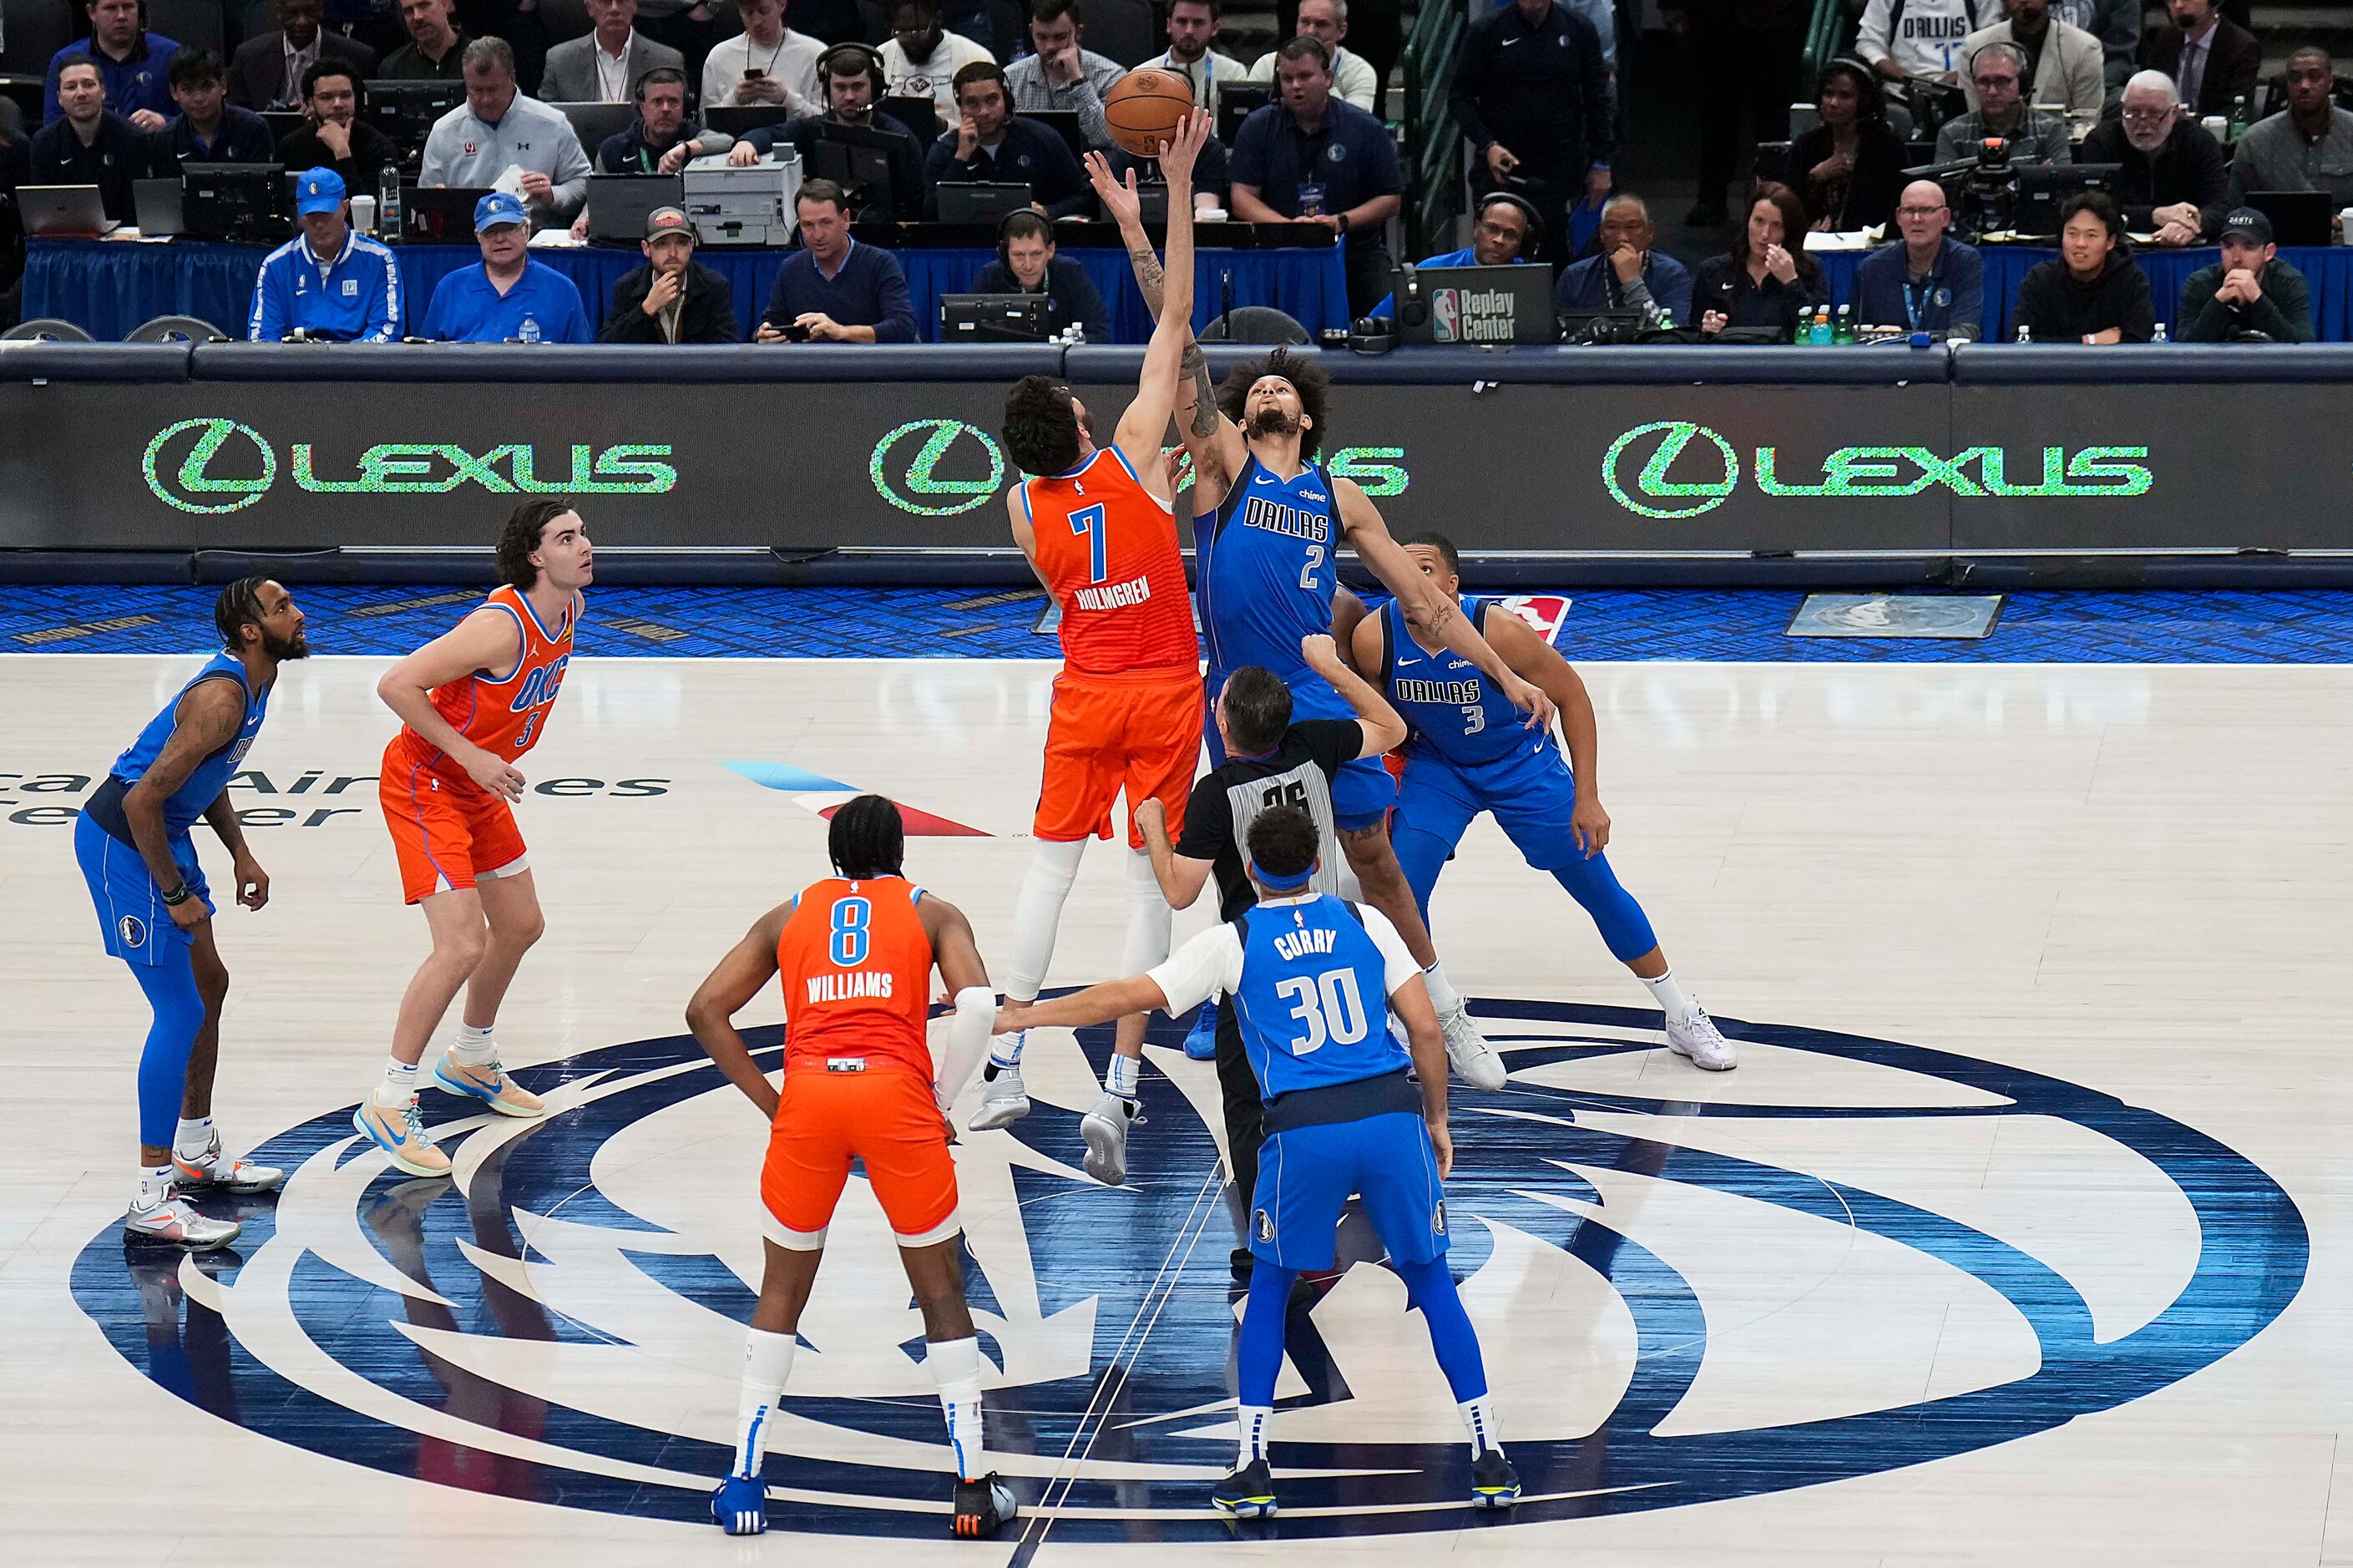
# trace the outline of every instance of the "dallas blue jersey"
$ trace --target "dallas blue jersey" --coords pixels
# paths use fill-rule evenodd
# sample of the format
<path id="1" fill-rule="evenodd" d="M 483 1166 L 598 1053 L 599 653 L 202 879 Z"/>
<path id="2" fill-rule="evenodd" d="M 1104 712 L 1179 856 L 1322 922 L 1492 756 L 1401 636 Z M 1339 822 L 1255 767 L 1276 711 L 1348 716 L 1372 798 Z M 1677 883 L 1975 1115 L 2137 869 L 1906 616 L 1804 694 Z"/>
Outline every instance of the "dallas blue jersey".
<path id="1" fill-rule="evenodd" d="M 1337 579 L 1334 561 L 1343 535 L 1328 477 L 1320 465 L 1310 464 L 1292 480 L 1279 479 L 1252 456 L 1214 515 L 1197 520 L 1198 604 L 1213 684 L 1223 675 L 1249 666 L 1263 667 L 1282 679 L 1293 692 L 1294 720 L 1354 716 L 1329 684 L 1308 669 L 1299 655 L 1303 637 L 1331 629 Z"/>
<path id="2" fill-rule="evenodd" d="M 1455 766 L 1480 769 L 1518 763 L 1565 775 L 1565 763 L 1549 731 L 1525 728 L 1525 716 L 1470 661 L 1447 647 L 1432 652 L 1417 644 L 1407 626 L 1400 603 L 1392 599 L 1382 610 L 1386 647 L 1380 682 L 1392 704 L 1409 724 L 1409 764 L 1417 752 L 1430 753 Z M 1490 601 L 1465 595 L 1459 600 L 1463 614 L 1483 636 Z"/>
<path id="3" fill-rule="evenodd" d="M 1325 1088 L 1404 1072 L 1410 1058 L 1388 1031 L 1387 968 L 1380 950 L 1348 903 L 1326 894 L 1297 904 L 1260 905 L 1235 919 L 1242 948 L 1241 979 L 1233 994 L 1242 1044 L 1265 1100 L 1297 1090 Z"/>
<path id="4" fill-rule="evenodd" d="M 167 833 L 183 836 L 218 796 L 248 752 L 264 721 L 269 688 L 248 691 L 244 667 L 235 656 L 225 652 L 215 655 L 173 698 L 110 767 L 110 777 L 126 785 L 139 782 L 160 757 L 177 728 L 176 710 L 187 692 L 202 682 L 217 679 L 235 681 L 245 696 L 245 717 L 239 731 L 230 742 L 203 761 L 163 803 Z M 113 829 L 101 814 L 102 825 Z M 121 792 L 109 792 L 119 801 Z M 121 836 L 129 842 L 127 828 Z"/>

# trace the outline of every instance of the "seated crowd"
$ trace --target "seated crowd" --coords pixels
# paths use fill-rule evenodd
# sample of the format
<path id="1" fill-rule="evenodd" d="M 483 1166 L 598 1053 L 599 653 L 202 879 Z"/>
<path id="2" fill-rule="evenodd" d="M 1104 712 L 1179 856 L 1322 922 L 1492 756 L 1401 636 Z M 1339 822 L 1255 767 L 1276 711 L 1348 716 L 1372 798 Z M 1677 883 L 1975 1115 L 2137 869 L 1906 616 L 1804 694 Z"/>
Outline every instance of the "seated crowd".
<path id="1" fill-rule="evenodd" d="M 798 251 L 777 274 L 756 342 L 911 342 L 925 336 L 893 256 L 851 237 L 852 224 L 936 221 L 944 186 L 1022 184 L 1031 205 L 1003 220 L 981 290 L 1045 294 L 1050 325 L 1108 337 L 1108 310 L 1082 265 L 1057 252 L 1055 223 L 1098 216 L 1090 183 L 1051 111 L 1120 176 L 1157 181 L 1155 164 L 1113 147 L 1103 101 L 1126 68 L 1087 47 L 1080 0 L 1030 0 L 1017 58 L 1000 65 L 979 0 L 885 0 L 891 37 L 871 46 L 849 0 L 733 0 L 742 30 L 722 39 L 638 0 L 585 0 L 592 31 L 546 48 L 460 27 L 449 0 L 397 0 L 401 35 L 370 40 L 323 26 L 322 0 L 275 0 L 276 27 L 221 58 L 145 29 L 141 0 L 82 0 L 91 32 L 50 62 L 44 124 L 23 142 L 0 141 L 0 195 L 23 185 L 94 185 L 109 219 L 132 220 L 135 183 L 201 163 L 282 163 L 299 188 L 299 232 L 264 265 L 248 328 L 252 336 L 586 342 L 591 319 L 568 278 L 528 256 L 533 231 L 565 226 L 585 240 L 591 174 L 670 174 L 701 158 L 739 167 L 847 140 L 871 154 L 857 183 L 806 179 L 796 210 Z M 2189 278 L 2178 312 L 2182 340 L 2312 337 L 2310 300 L 2249 194 L 2316 189 L 2353 206 L 2353 113 L 2336 106 L 2333 61 L 2316 47 L 2287 58 L 2282 111 L 2249 123 L 2262 49 L 2208 0 L 2169 0 L 2169 22 L 2143 36 L 2112 0 L 1868 0 L 1854 52 L 1820 73 L 1814 124 L 1788 144 L 1778 179 L 1760 179 L 1725 252 L 1689 268 L 1660 248 L 1649 205 L 1610 173 L 1620 127 L 1611 9 L 1598 0 L 1510 0 L 1475 12 L 1451 89 L 1472 176 L 1472 244 L 1420 266 L 1548 262 L 1562 310 L 1625 314 L 1684 333 L 1796 336 L 1832 296 L 1808 233 L 1874 229 L 1884 240 L 1858 268 L 1848 307 L 1862 327 L 1968 337 L 1985 318 L 1983 260 L 1954 235 L 1951 186 L 1905 176 L 1922 157 L 1906 89 L 1944 93 L 1956 111 L 1935 131 L 1933 161 L 1957 165 L 1999 138 L 2011 164 L 2113 164 L 2106 188 L 2067 196 L 2057 257 L 2026 277 L 2013 319 L 2033 340 L 2144 341 L 2156 317 L 2133 245 L 2221 247 L 2222 261 Z M 1372 64 L 1348 49 L 1346 0 L 1299 0 L 1295 35 L 1249 67 L 1219 51 L 1220 0 L 1171 0 L 1160 65 L 1214 110 L 1229 89 L 1262 83 L 1274 96 L 1205 151 L 1194 184 L 1201 211 L 1254 224 L 1316 225 L 1341 246 L 1351 315 L 1389 313 L 1390 233 L 1407 184 L 1395 135 L 1374 112 L 1382 86 Z M 459 83 L 464 98 L 430 126 L 414 168 L 417 186 L 493 190 L 476 208 L 480 264 L 447 276 L 404 315 L 398 255 L 350 226 L 350 197 L 376 195 L 401 153 L 364 114 L 372 80 Z M 670 207 L 646 220 L 643 266 L 622 280 L 604 314 L 607 342 L 733 342 L 741 337 L 726 276 L 696 261 L 694 223 Z M 586 147 L 563 104 L 630 105 L 627 126 Z M 771 107 L 783 118 L 736 136 L 705 123 L 708 110 Z M 2228 150 L 2200 118 L 2238 113 Z M 787 26 L 794 4 L 819 32 Z"/>

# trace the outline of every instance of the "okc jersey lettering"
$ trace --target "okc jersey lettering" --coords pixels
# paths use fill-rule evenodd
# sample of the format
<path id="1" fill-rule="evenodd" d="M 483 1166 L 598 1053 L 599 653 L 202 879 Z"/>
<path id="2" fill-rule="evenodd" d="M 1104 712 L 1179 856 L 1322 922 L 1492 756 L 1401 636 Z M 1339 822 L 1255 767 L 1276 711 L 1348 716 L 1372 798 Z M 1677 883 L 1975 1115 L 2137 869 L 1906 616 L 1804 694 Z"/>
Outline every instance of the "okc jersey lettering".
<path id="1" fill-rule="evenodd" d="M 1080 588 L 1074 595 L 1081 608 L 1098 611 L 1116 609 L 1146 603 L 1152 596 L 1152 585 L 1148 576 L 1139 576 L 1129 581 L 1098 587 Z"/>
<path id="2" fill-rule="evenodd" d="M 568 652 L 548 666 L 532 669 L 526 679 L 522 682 L 511 705 L 510 711 L 520 713 L 554 701 L 562 685 L 570 658 Z"/>
<path id="3" fill-rule="evenodd" d="M 1029 523 L 1031 560 L 1064 611 L 1059 633 L 1068 672 L 1106 679 L 1189 677 L 1198 667 L 1198 647 L 1174 517 L 1168 503 L 1151 494 L 1116 447 L 1103 447 L 1072 473 L 1028 479 L 1021 484 L 1022 507 Z"/>
<path id="4" fill-rule="evenodd" d="M 869 970 L 859 970 L 838 973 L 808 975 L 806 979 L 807 1000 L 814 1004 L 864 998 L 892 999 L 895 975 Z"/>

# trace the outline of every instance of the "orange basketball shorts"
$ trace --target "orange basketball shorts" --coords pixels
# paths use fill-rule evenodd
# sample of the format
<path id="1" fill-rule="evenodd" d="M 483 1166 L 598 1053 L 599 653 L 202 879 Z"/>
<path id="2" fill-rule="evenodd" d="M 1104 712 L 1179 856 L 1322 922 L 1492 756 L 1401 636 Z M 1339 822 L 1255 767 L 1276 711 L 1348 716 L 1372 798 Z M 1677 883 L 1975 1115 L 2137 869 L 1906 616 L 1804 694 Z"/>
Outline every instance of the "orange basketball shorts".
<path id="1" fill-rule="evenodd" d="M 478 882 L 517 874 L 528 868 L 525 845 L 507 803 L 468 782 L 459 785 L 410 758 L 396 741 L 385 754 L 379 781 L 379 797 L 396 854 L 406 902 L 414 904 L 439 890 L 474 888 Z"/>
<path id="2" fill-rule="evenodd" d="M 766 1239 L 796 1251 L 820 1249 L 854 1158 L 860 1162 L 901 1247 L 931 1247 L 958 1233 L 957 1186 L 946 1130 L 930 1083 L 910 1071 L 878 1066 L 862 1072 L 835 1072 L 815 1064 L 787 1068 L 761 1179 Z"/>
<path id="3" fill-rule="evenodd" d="M 1172 840 L 1179 834 L 1201 744 L 1204 700 L 1200 679 L 1188 671 L 1164 680 L 1104 680 L 1064 671 L 1055 681 L 1041 790 L 1032 832 L 1040 840 L 1070 842 L 1113 836 L 1113 803 L 1124 788 L 1128 804 L 1128 843 L 1141 848 L 1144 840 L 1134 826 L 1134 810 L 1144 799 L 1162 800 Z"/>

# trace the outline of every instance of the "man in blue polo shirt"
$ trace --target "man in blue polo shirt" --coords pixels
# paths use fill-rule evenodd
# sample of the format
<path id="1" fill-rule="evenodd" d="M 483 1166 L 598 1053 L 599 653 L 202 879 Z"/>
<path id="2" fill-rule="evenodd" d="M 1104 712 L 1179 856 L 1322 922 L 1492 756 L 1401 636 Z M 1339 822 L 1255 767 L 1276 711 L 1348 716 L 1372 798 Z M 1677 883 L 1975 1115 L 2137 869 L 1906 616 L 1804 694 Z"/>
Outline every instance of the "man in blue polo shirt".
<path id="1" fill-rule="evenodd" d="M 1482 197 L 1474 215 L 1473 245 L 1427 258 L 1417 265 L 1420 269 L 1524 264 L 1541 247 L 1543 230 L 1531 205 L 1513 194 L 1497 192 Z M 1386 319 L 1394 315 L 1394 297 L 1385 296 L 1368 314 Z"/>
<path id="2" fill-rule="evenodd" d="M 1321 40 L 1302 35 L 1278 49 L 1275 77 L 1281 100 L 1254 110 L 1238 132 L 1229 170 L 1233 216 L 1252 223 L 1317 223 L 1342 237 L 1345 245 L 1351 315 L 1365 314 L 1389 290 L 1392 263 L 1385 244 L 1385 226 L 1399 210 L 1404 184 L 1394 145 L 1382 123 L 1369 112 L 1333 98 L 1328 53 Z"/>
<path id="3" fill-rule="evenodd" d="M 528 215 L 519 196 L 493 191 L 479 200 L 473 218 L 482 262 L 447 274 L 435 289 L 421 335 L 438 342 L 588 343 L 594 340 L 576 286 L 562 273 L 528 258 Z"/>
<path id="4" fill-rule="evenodd" d="M 1981 335 L 1983 316 L 1983 260 L 1976 249 L 1946 235 L 1951 216 L 1945 192 L 1936 181 L 1922 179 L 1904 187 L 1895 216 L 1903 241 L 1871 253 L 1857 268 L 1852 311 L 1857 325 L 1939 333 L 1952 339 L 1974 339 Z"/>
<path id="5" fill-rule="evenodd" d="M 164 128 L 174 109 L 168 89 L 167 66 L 180 47 L 174 40 L 143 28 L 142 0 L 88 0 L 86 5 L 92 34 L 57 51 L 47 68 L 42 123 L 55 122 L 63 113 L 57 92 L 59 69 L 68 60 L 87 60 L 98 65 L 103 87 L 105 109 L 128 120 L 136 130 L 150 134 Z"/>
<path id="6" fill-rule="evenodd" d="M 1671 318 L 1678 326 L 1692 326 L 1693 279 L 1689 271 L 1679 260 L 1655 247 L 1655 226 L 1642 197 L 1621 190 L 1604 204 L 1597 229 L 1597 254 L 1567 268 L 1556 286 L 1556 303 L 1560 309 L 1577 310 L 1639 310 L 1651 324 Z"/>
<path id="7" fill-rule="evenodd" d="M 257 279 L 248 328 L 250 341 L 284 342 L 299 330 L 310 340 L 385 342 L 398 338 L 401 321 L 401 290 L 398 266 L 389 247 L 350 228 L 344 183 L 332 169 L 312 168 L 298 176 L 296 189 L 301 234 L 265 258 Z"/>
<path id="8" fill-rule="evenodd" d="M 886 251 L 856 243 L 849 235 L 850 215 L 846 194 L 836 182 L 819 177 L 804 183 L 797 193 L 797 214 L 802 248 L 786 258 L 776 276 L 766 310 L 754 338 L 760 342 L 808 342 L 855 343 L 916 342 L 916 324 L 908 286 L 899 264 Z"/>

